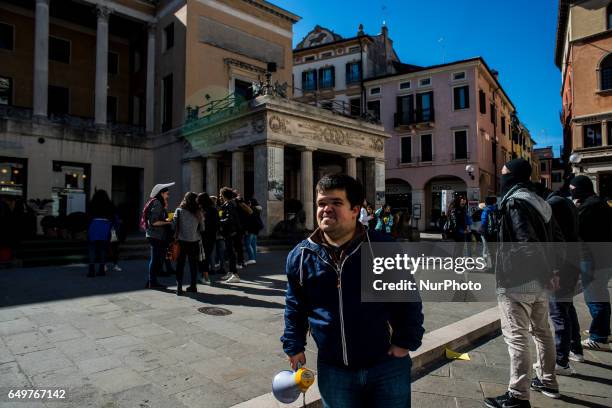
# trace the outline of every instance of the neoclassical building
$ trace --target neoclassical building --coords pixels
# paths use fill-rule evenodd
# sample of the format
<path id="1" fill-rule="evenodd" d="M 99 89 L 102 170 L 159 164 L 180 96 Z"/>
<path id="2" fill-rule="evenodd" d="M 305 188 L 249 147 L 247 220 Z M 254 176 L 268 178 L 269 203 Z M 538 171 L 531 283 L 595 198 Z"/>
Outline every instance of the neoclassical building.
<path id="1" fill-rule="evenodd" d="M 262 206 L 265 229 L 264 234 L 269 234 L 279 222 L 292 217 L 287 203 L 297 200 L 302 203 L 306 217 L 305 228 L 312 229 L 316 224 L 314 218 L 314 185 L 319 178 L 327 173 L 344 172 L 361 180 L 365 187 L 368 201 L 381 205 L 384 201 L 385 181 L 384 149 L 385 141 L 388 137 L 381 126 L 280 97 L 265 94 L 247 103 L 232 107 L 214 114 L 188 120 L 183 136 L 186 150 L 183 156 L 184 172 L 191 190 L 195 190 L 204 184 L 206 192 L 216 192 L 221 185 L 234 186 L 246 197 L 254 196 Z"/>

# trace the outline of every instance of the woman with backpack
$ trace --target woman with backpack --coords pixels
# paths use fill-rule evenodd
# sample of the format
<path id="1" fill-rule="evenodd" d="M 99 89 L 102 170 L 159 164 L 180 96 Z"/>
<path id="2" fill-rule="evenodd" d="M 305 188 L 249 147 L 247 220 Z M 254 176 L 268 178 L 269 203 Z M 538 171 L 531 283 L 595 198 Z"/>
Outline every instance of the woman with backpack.
<path id="1" fill-rule="evenodd" d="M 247 204 L 253 212 L 247 217 L 246 228 L 246 234 L 244 238 L 244 245 L 246 249 L 247 255 L 246 265 L 254 264 L 256 263 L 257 243 L 257 236 L 264 226 L 260 216 L 262 208 L 255 198 L 251 198 Z"/>
<path id="2" fill-rule="evenodd" d="M 200 248 L 201 232 L 204 231 L 203 215 L 197 202 L 197 194 L 193 192 L 187 192 L 179 206 L 175 211 L 173 220 L 175 224 L 175 230 L 174 239 L 179 243 L 179 252 L 176 270 L 177 289 L 176 293 L 178 297 L 183 294 L 183 290 L 182 285 L 185 262 L 188 260 L 191 278 L 191 285 L 185 290 L 188 292 L 197 293 L 197 276 L 198 264 L 200 256 Z"/>
<path id="3" fill-rule="evenodd" d="M 172 182 L 165 184 L 158 184 L 154 186 L 150 194 L 150 198 L 145 205 L 143 211 L 140 222 L 141 229 L 146 230 L 146 237 L 150 245 L 151 249 L 146 288 L 152 289 L 165 287 L 158 282 L 162 266 L 166 255 L 167 245 L 167 229 L 173 223 L 168 218 L 167 210 L 169 195 L 169 188 L 176 183 Z"/>
<path id="4" fill-rule="evenodd" d="M 377 222 L 375 230 L 381 232 L 391 235 L 392 231 L 392 227 L 394 222 L 393 217 L 391 210 L 391 205 L 386 204 L 377 210 L 376 209 L 375 215 Z"/>

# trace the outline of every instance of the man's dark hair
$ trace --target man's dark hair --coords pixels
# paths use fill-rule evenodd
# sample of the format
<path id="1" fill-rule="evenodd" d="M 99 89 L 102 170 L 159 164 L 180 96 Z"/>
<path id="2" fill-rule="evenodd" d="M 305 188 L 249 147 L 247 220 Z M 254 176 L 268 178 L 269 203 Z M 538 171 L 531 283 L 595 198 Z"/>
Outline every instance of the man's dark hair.
<path id="1" fill-rule="evenodd" d="M 345 174 L 332 174 L 323 176 L 318 182 L 316 186 L 316 193 L 324 193 L 333 190 L 344 190 L 351 207 L 352 209 L 356 206 L 361 206 L 364 200 L 364 192 L 362 184 L 357 180 Z"/>
<path id="2" fill-rule="evenodd" d="M 485 204 L 488 205 L 492 205 L 497 203 L 497 197 L 493 196 L 487 196 L 485 199 Z"/>
<path id="3" fill-rule="evenodd" d="M 232 189 L 228 187 L 223 187 L 220 191 L 220 193 L 226 201 L 227 200 L 235 199 L 236 195 Z"/>

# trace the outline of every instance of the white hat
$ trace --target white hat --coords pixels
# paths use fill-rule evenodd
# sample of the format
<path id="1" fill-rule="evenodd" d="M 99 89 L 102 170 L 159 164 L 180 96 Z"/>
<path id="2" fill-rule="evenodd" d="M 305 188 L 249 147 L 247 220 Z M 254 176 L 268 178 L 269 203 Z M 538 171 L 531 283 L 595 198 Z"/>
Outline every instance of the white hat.
<path id="1" fill-rule="evenodd" d="M 172 186 L 175 185 L 175 182 L 170 182 L 172 183 L 163 184 L 159 184 L 155 185 L 151 191 L 150 196 L 150 198 L 152 198 L 156 196 L 160 191 L 164 189 Z"/>

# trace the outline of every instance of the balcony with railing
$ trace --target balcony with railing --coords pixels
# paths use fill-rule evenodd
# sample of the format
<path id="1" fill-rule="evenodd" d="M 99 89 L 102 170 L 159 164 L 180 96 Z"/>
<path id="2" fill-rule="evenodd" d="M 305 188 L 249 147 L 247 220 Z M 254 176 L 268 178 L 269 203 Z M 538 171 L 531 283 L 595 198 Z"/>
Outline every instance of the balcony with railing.
<path id="1" fill-rule="evenodd" d="M 427 109 L 416 110 L 410 111 L 402 111 L 394 113 L 394 127 L 397 128 L 403 126 L 407 126 L 423 124 L 430 124 L 435 121 L 434 108 L 429 108 Z"/>
<path id="2" fill-rule="evenodd" d="M 77 116 L 66 114 L 50 114 L 44 118 L 34 118 L 32 108 L 4 105 L 0 105 L 0 120 L 11 121 L 22 123 L 30 123 L 35 122 L 41 125 L 50 125 L 56 129 L 58 124 L 63 127 L 62 133 L 66 134 L 73 133 L 80 136 L 84 133 L 102 133 L 107 132 L 112 136 L 140 138 L 144 139 L 146 135 L 144 126 L 135 125 L 123 123 L 109 123 L 103 126 L 95 124 L 94 118 Z"/>

